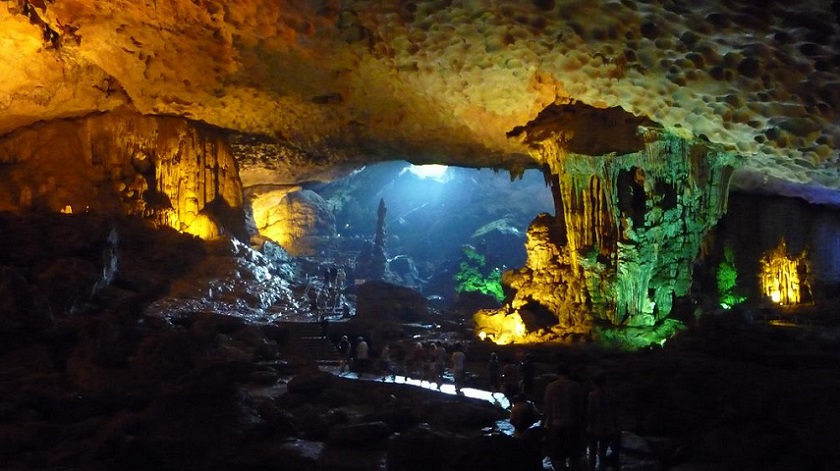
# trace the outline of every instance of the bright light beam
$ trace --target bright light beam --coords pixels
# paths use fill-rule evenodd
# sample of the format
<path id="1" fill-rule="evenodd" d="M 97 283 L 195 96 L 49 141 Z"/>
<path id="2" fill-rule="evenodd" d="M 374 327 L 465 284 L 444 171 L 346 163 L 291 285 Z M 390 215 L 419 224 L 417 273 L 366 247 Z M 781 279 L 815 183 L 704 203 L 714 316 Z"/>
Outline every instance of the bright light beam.
<path id="1" fill-rule="evenodd" d="M 438 165 L 409 165 L 408 170 L 414 175 L 422 179 L 433 179 L 440 182 L 444 181 L 448 167 L 444 165 Z"/>

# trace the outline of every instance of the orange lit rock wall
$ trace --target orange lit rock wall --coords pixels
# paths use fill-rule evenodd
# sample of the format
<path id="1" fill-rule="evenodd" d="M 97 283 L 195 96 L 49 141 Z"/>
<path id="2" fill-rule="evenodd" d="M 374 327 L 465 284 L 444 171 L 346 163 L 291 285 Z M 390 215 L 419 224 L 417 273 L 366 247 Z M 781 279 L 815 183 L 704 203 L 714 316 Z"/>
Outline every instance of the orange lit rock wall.
<path id="1" fill-rule="evenodd" d="M 316 255 L 336 234 L 335 217 L 324 200 L 317 193 L 297 187 L 264 191 L 254 191 L 250 198 L 256 227 L 260 235 L 276 242 L 292 255 Z"/>
<path id="2" fill-rule="evenodd" d="M 39 124 L 18 130 L 0 140 L 0 210 L 46 209 L 52 211 L 86 211 L 119 212 L 143 217 L 156 223 L 204 237 L 213 237 L 226 230 L 238 236 L 244 236 L 243 197 L 236 166 L 222 134 L 210 126 L 197 125 L 181 118 L 145 117 L 138 114 L 117 112 Z"/>
<path id="3" fill-rule="evenodd" d="M 527 258 L 525 267 L 504 273 L 503 283 L 517 292 L 508 307 L 510 313 L 520 312 L 534 302 L 545 308 L 557 317 L 556 326 L 552 329 L 566 338 L 576 335 L 588 336 L 593 319 L 587 312 L 588 299 L 586 281 L 574 268 L 573 253 L 569 245 L 563 245 L 557 242 L 560 230 L 553 217 L 544 214 L 537 217 L 528 229 L 526 242 Z M 532 333 L 535 328 L 525 323 L 525 333 Z M 549 331 L 541 334 L 548 335 Z"/>

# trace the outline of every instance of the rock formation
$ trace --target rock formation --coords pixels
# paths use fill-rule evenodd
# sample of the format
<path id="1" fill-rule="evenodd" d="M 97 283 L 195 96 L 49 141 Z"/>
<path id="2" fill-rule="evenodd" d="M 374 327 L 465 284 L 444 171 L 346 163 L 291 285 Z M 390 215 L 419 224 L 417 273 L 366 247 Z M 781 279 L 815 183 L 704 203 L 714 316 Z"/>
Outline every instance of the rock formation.
<path id="1" fill-rule="evenodd" d="M 389 281 L 393 277 L 389 271 L 388 266 L 388 259 L 385 251 L 386 229 L 385 217 L 387 212 L 384 199 L 381 199 L 377 208 L 377 216 L 375 234 L 373 243 L 368 245 L 361 253 L 358 262 L 357 275 L 361 277 L 377 281 Z"/>
<path id="2" fill-rule="evenodd" d="M 529 334 L 520 320 L 488 321 L 487 316 L 521 316 L 519 311 L 533 302 L 554 314 L 559 320 L 552 330 L 564 337 L 574 334 L 589 335 L 593 324 L 652 328 L 669 316 L 674 298 L 688 296 L 691 285 L 693 264 L 704 236 L 725 212 L 730 178 L 736 160 L 733 155 L 702 142 L 691 142 L 659 131 L 638 129 L 634 119 L 624 118 L 628 125 L 617 122 L 613 129 L 616 137 L 603 144 L 605 153 L 597 156 L 581 155 L 570 151 L 593 136 L 586 130 L 567 126 L 567 111 L 534 122 L 524 137 L 548 168 L 556 201 L 556 217 L 541 216 L 533 223 L 528 234 L 528 261 L 523 269 L 506 274 L 505 283 L 516 292 L 506 307 L 496 314 L 480 313 L 477 317 L 479 327 L 496 339 L 507 341 Z M 634 146 L 643 146 L 638 152 L 622 153 Z"/>
<path id="3" fill-rule="evenodd" d="M 264 191 L 260 189 L 249 189 L 251 205 L 253 212 L 256 229 L 260 235 L 282 245 L 291 255 L 317 255 L 324 251 L 332 248 L 332 241 L 336 234 L 335 216 L 328 206 L 326 201 L 313 191 L 293 187 Z"/>
<path id="4" fill-rule="evenodd" d="M 52 211 L 80 212 L 91 211 L 139 216 L 156 224 L 207 238 L 213 238 L 225 233 L 247 240 L 242 188 L 236 165 L 223 134 L 218 129 L 177 118 L 144 116 L 130 112 L 114 112 L 40 124 L 13 132 L 0 141 L 0 162 L 5 166 L 0 178 L 0 210 L 46 209 Z"/>

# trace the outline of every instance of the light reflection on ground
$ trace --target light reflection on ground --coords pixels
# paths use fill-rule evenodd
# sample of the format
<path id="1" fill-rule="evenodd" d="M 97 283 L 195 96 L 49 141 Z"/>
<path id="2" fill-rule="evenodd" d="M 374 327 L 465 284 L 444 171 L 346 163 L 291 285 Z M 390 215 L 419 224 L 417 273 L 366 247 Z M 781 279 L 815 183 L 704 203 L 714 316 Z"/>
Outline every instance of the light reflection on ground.
<path id="1" fill-rule="evenodd" d="M 457 395 L 454 384 L 450 383 L 442 383 L 439 388 L 436 383 L 398 375 L 385 377 L 374 375 L 363 375 L 360 379 L 358 374 L 353 372 L 347 373 L 334 373 L 342 377 L 371 381 L 410 385 L 439 392 L 443 394 L 453 395 Z M 509 409 L 509 402 L 502 392 L 494 392 L 473 388 L 462 388 L 461 395 L 467 397 L 485 400 L 503 409 Z M 512 426 L 508 420 L 500 420 L 495 422 L 495 433 L 502 433 L 506 435 L 512 436 L 514 431 Z M 555 471 L 548 457 L 543 459 L 543 471 Z"/>
<path id="2" fill-rule="evenodd" d="M 453 395 L 457 395 L 454 384 L 448 383 L 442 383 L 439 388 L 436 383 L 398 375 L 385 377 L 370 375 L 363 375 L 360 379 L 358 373 L 340 373 L 339 376 L 349 378 L 409 385 L 437 391 L 444 394 Z M 467 397 L 485 400 L 504 409 L 509 408 L 509 402 L 502 392 L 494 392 L 468 387 L 461 389 L 461 395 Z"/>

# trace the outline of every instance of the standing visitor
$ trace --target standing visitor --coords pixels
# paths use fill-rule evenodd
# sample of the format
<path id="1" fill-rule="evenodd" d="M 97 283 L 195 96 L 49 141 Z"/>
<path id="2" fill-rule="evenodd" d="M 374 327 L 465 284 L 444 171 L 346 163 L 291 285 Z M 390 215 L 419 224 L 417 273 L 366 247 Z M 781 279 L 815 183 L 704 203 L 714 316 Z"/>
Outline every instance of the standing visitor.
<path id="1" fill-rule="evenodd" d="M 357 340 L 356 351 L 356 356 L 355 360 L 357 364 L 357 370 L 359 378 L 363 376 L 366 371 L 368 366 L 369 350 L 368 344 L 361 335 Z"/>
<path id="2" fill-rule="evenodd" d="M 506 363 L 502 370 L 503 392 L 508 401 L 512 403 L 513 398 L 520 392 L 520 375 L 518 366 L 514 363 Z"/>
<path id="3" fill-rule="evenodd" d="M 452 355 L 452 372 L 454 377 L 456 393 L 460 393 L 464 383 L 465 377 L 466 357 L 464 352 L 460 343 L 456 343 L 454 347 L 454 351 Z"/>
<path id="4" fill-rule="evenodd" d="M 435 344 L 435 351 L 434 372 L 435 380 L 438 390 L 442 384 L 448 357 L 447 352 L 442 343 L 438 341 Z"/>
<path id="5" fill-rule="evenodd" d="M 328 273 L 329 287 L 334 289 L 337 288 L 337 277 L 338 273 L 337 268 L 335 265 L 331 265 L 328 271 Z"/>
<path id="6" fill-rule="evenodd" d="M 382 375 L 382 381 L 386 380 L 387 376 L 392 376 L 392 381 L 394 378 L 394 370 L 392 365 L 390 351 L 390 347 L 386 343 L 380 352 L 379 357 L 379 369 Z"/>
<path id="7" fill-rule="evenodd" d="M 572 379 L 568 367 L 562 363 L 557 366 L 558 378 L 546 387 L 543 406 L 544 413 L 548 455 L 555 470 L 578 470 L 582 449 L 580 437 L 583 426 L 584 401 L 581 384 Z"/>
<path id="8" fill-rule="evenodd" d="M 342 375 L 345 371 L 349 372 L 352 361 L 353 350 L 352 345 L 347 335 L 343 335 L 339 342 L 338 349 L 341 357 L 340 362 L 340 369 L 339 371 Z"/>
<path id="9" fill-rule="evenodd" d="M 593 389 L 588 396 L 586 433 L 588 438 L 590 454 L 590 469 L 602 471 L 606 470 L 607 464 L 607 449 L 611 450 L 609 462 L 617 471 L 620 465 L 620 431 L 617 424 L 616 402 L 614 398 L 606 388 L 606 378 L 602 373 L 592 378 Z"/>
<path id="10" fill-rule="evenodd" d="M 498 356 L 495 352 L 492 352 L 487 366 L 488 370 L 490 388 L 492 395 L 502 390 L 501 389 L 501 380 L 502 376 L 501 365 L 499 361 Z"/>
<path id="11" fill-rule="evenodd" d="M 345 288 L 346 282 L 347 279 L 345 270 L 343 268 L 339 268 L 337 273 L 336 280 L 336 288 L 339 292 Z"/>
<path id="12" fill-rule="evenodd" d="M 423 372 L 422 381 L 428 381 L 430 385 L 434 382 L 434 364 L 436 360 L 437 354 L 437 347 L 435 343 L 431 343 L 425 348 Z"/>
<path id="13" fill-rule="evenodd" d="M 520 365 L 521 375 L 522 392 L 529 398 L 533 397 L 535 377 L 536 373 L 536 367 L 532 353 L 527 353 L 524 357 Z"/>
<path id="14" fill-rule="evenodd" d="M 423 369 L 425 362 L 425 350 L 423 344 L 420 342 L 416 342 L 413 347 L 407 361 L 407 375 L 420 379 L 422 382 L 423 376 Z"/>

